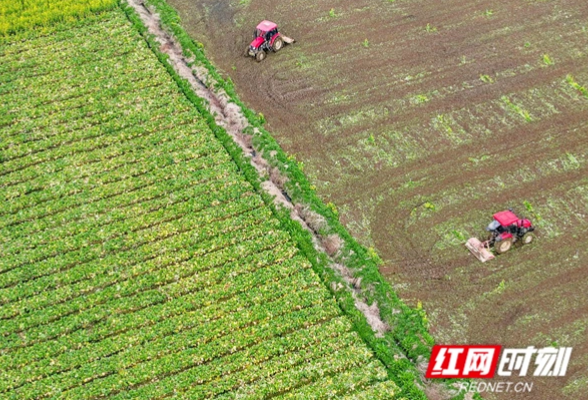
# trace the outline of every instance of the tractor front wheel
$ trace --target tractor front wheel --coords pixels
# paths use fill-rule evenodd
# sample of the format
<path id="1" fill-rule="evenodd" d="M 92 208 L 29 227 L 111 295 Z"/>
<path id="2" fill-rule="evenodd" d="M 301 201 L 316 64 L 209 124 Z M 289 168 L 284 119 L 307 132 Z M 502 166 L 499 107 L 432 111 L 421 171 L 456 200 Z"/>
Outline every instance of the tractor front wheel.
<path id="1" fill-rule="evenodd" d="M 501 254 L 506 252 L 510 249 L 512 245 L 512 241 L 511 239 L 507 239 L 496 243 L 495 245 L 495 249 L 498 254 Z"/>
<path id="2" fill-rule="evenodd" d="M 256 62 L 260 62 L 264 60 L 266 56 L 266 55 L 265 51 L 261 50 L 256 54 L 255 59 L 258 61 Z"/>
<path id="3" fill-rule="evenodd" d="M 277 37 L 274 41 L 272 48 L 274 52 L 277 52 L 283 47 L 284 43 L 283 39 L 281 37 Z"/>
<path id="4" fill-rule="evenodd" d="M 533 234 L 529 233 L 527 233 L 522 239 L 522 243 L 525 245 L 529 244 L 533 242 L 535 238 Z"/>

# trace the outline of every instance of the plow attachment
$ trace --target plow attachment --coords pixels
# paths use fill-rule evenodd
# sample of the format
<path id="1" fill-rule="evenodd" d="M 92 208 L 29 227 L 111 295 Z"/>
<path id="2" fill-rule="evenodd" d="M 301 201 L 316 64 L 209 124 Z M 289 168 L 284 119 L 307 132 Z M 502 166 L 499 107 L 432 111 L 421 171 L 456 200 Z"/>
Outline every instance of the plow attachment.
<path id="1" fill-rule="evenodd" d="M 280 34 L 280 36 L 283 40 L 284 42 L 288 44 L 292 44 L 295 43 L 295 40 L 282 34 Z"/>
<path id="2" fill-rule="evenodd" d="M 465 245 L 475 257 L 482 262 L 485 262 L 496 257 L 490 252 L 485 243 L 480 242 L 480 240 L 476 238 L 470 238 Z"/>

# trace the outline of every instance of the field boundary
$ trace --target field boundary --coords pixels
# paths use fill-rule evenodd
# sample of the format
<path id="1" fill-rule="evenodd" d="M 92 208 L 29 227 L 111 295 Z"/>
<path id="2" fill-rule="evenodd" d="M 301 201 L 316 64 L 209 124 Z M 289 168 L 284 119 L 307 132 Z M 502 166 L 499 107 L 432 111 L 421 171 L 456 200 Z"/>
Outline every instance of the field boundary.
<path id="1" fill-rule="evenodd" d="M 268 205 L 285 230 L 289 232 L 346 315 L 352 320 L 354 328 L 386 367 L 389 377 L 402 388 L 401 397 L 408 399 L 427 399 L 424 392 L 425 384 L 423 376 L 434 340 L 427 330 L 428 319 L 423 309 L 413 309 L 404 304 L 379 273 L 377 255 L 358 244 L 339 221 L 336 208 L 331 204 L 325 205 L 315 193 L 296 160 L 286 155 L 270 133 L 263 128 L 264 118 L 246 107 L 238 98 L 230 78 L 224 79 L 206 57 L 201 44 L 193 40 L 181 26 L 178 13 L 163 0 L 127 0 L 120 3 L 128 17 L 187 97 L 196 107 L 247 179 Z M 466 393 L 456 394 L 450 382 L 446 382 L 447 395 L 462 399 Z"/>

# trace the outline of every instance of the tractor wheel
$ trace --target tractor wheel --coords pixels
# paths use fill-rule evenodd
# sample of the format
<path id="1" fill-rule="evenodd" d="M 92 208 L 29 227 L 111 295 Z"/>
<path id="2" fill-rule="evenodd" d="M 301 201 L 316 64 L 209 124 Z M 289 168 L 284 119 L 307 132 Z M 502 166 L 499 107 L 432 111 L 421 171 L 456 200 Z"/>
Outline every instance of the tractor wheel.
<path id="1" fill-rule="evenodd" d="M 256 54 L 255 59 L 258 61 L 256 62 L 260 62 L 262 61 L 266 58 L 266 54 L 265 51 L 261 50 Z"/>
<path id="2" fill-rule="evenodd" d="M 495 249 L 498 254 L 501 254 L 506 252 L 510 249 L 512 245 L 512 241 L 511 239 L 507 239 L 496 243 L 495 245 Z"/>
<path id="3" fill-rule="evenodd" d="M 284 43 L 283 39 L 281 37 L 277 37 L 274 41 L 272 48 L 274 52 L 277 52 L 283 47 Z"/>
<path id="4" fill-rule="evenodd" d="M 527 233 L 522 239 L 522 243 L 525 245 L 532 243 L 534 241 L 535 237 L 533 234 L 529 233 Z"/>

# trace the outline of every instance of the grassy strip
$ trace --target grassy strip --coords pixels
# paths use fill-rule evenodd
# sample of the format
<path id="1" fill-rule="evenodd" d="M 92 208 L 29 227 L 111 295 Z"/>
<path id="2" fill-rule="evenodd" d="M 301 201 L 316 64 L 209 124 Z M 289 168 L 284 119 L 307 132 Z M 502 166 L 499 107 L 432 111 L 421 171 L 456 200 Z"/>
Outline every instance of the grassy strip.
<path id="1" fill-rule="evenodd" d="M 340 223 L 334 209 L 325 205 L 318 197 L 294 160 L 285 154 L 270 134 L 262 127 L 263 119 L 247 108 L 238 99 L 231 81 L 223 79 L 206 58 L 200 44 L 194 42 L 179 24 L 179 18 L 176 12 L 162 0 L 150 0 L 149 3 L 155 7 L 165 26 L 171 31 L 182 46 L 186 56 L 191 57 L 208 69 L 210 75 L 216 82 L 217 87 L 225 90 L 234 103 L 238 104 L 251 125 L 249 129 L 258 128 L 260 133 L 254 137 L 254 145 L 266 158 L 271 165 L 277 167 L 289 180 L 287 187 L 288 193 L 294 202 L 310 205 L 311 209 L 325 217 L 328 223 L 327 234 L 336 233 L 344 240 L 343 253 L 346 265 L 356 271 L 356 275 L 362 277 L 362 287 L 374 287 L 373 293 L 366 291 L 369 303 L 377 300 L 383 319 L 393 327 L 383 338 L 377 338 L 363 315 L 355 306 L 353 297 L 348 291 L 332 289 L 343 280 L 329 266 L 330 261 L 326 255 L 318 252 L 313 248 L 311 234 L 290 218 L 289 212 L 275 207 L 271 198 L 260 187 L 260 177 L 239 148 L 225 130 L 215 124 L 214 117 L 208 112 L 202 99 L 195 95 L 188 82 L 181 78 L 167 61 L 167 56 L 159 51 L 159 46 L 130 6 L 123 2 L 122 7 L 139 32 L 144 36 L 152 49 L 185 94 L 205 118 L 211 129 L 233 158 L 248 180 L 262 196 L 286 230 L 290 233 L 347 315 L 352 319 L 355 329 L 387 367 L 389 376 L 402 388 L 401 396 L 408 399 L 426 399 L 425 395 L 415 382 L 421 381 L 414 363 L 428 359 L 433 341 L 427 330 L 427 322 L 422 310 L 411 309 L 402 302 L 379 273 L 376 259 L 354 240 Z M 270 158 L 269 153 L 275 154 Z"/>

